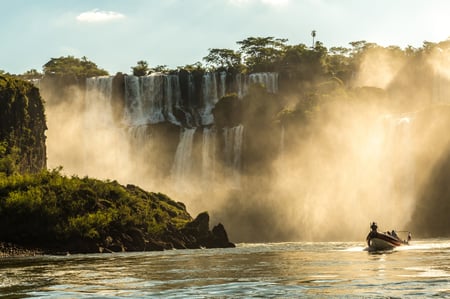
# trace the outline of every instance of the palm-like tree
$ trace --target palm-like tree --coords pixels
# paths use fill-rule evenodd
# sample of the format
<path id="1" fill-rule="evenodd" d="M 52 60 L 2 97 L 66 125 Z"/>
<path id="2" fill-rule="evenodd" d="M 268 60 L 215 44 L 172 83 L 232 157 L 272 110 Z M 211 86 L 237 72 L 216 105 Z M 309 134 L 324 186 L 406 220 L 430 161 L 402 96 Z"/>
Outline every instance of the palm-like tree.
<path id="1" fill-rule="evenodd" d="M 316 30 L 312 30 L 311 35 L 313 39 L 312 44 L 312 48 L 315 48 L 315 44 Z"/>

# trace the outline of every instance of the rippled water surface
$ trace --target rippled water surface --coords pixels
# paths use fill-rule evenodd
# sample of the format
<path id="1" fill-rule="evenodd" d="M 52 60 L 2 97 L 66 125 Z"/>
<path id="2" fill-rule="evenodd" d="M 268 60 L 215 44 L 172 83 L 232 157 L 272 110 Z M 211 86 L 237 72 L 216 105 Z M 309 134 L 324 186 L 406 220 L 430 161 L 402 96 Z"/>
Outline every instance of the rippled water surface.
<path id="1" fill-rule="evenodd" d="M 390 252 L 368 253 L 361 243 L 288 243 L 240 244 L 234 249 L 182 250 L 155 252 L 57 256 L 44 256 L 0 259 L 0 298 L 22 298 L 35 297 L 58 298 L 134 298 L 151 297 L 174 298 L 230 298 L 267 297 L 272 298 L 303 297 L 425 297 L 450 298 L 450 240 L 423 240 Z"/>

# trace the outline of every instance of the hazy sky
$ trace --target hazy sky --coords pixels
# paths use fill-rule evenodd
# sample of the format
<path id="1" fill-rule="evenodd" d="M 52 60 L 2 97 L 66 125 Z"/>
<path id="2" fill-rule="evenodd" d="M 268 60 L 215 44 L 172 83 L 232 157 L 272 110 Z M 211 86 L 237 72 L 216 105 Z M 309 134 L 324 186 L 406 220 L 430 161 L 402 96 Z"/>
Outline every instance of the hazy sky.
<path id="1" fill-rule="evenodd" d="M 138 60 L 146 60 L 151 66 L 166 65 L 172 68 L 201 61 L 208 53 L 208 48 L 221 48 L 238 49 L 236 42 L 252 36 L 286 38 L 289 44 L 312 44 L 311 30 L 317 30 L 317 39 L 329 48 L 333 46 L 347 46 L 350 41 L 364 40 L 386 46 L 391 45 L 420 47 L 424 41 L 439 42 L 450 37 L 450 1 L 444 0 L 234 0 L 46 0 L 39 1 L 27 0 L 0 0 L 0 24 L 2 29 L 0 49 L 0 69 L 12 73 L 21 73 L 31 69 L 42 70 L 42 66 L 53 57 L 72 55 L 78 57 L 84 56 L 112 74 L 119 71 L 128 73 Z"/>

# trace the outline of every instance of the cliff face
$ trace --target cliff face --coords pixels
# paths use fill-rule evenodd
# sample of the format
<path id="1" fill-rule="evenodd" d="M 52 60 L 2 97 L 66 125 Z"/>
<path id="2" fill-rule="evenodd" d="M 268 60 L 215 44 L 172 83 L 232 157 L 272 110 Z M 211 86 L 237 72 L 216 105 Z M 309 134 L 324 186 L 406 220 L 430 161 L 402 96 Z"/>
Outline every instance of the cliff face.
<path id="1" fill-rule="evenodd" d="M 0 151 L 0 159 L 8 159 L 12 162 L 7 166 L 4 165 L 0 170 L 9 174 L 15 171 L 22 173 L 30 172 L 34 173 L 46 167 L 46 156 L 45 135 L 46 125 L 43 102 L 38 89 L 30 83 L 20 80 L 4 76 L 0 76 L 0 143 L 2 143 L 3 153 Z"/>

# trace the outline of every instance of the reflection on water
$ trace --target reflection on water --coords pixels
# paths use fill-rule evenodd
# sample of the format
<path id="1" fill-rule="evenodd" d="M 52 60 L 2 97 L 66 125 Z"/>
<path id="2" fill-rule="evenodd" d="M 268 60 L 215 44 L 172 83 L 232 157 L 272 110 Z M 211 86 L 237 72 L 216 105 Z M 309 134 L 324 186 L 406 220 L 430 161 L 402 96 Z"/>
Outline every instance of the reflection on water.
<path id="1" fill-rule="evenodd" d="M 450 297 L 450 242 L 439 240 L 416 242 L 411 246 L 392 251 L 374 254 L 368 252 L 358 243 L 287 243 L 265 244 L 240 244 L 236 249 L 180 250 L 157 252 L 32 257 L 26 258 L 8 258 L 0 260 L 0 296 L 13 298 L 30 297 L 65 298 L 162 297 L 166 298 L 269 297 L 294 297 L 305 296 L 336 297 L 383 297 L 387 296 L 402 297 Z"/>

